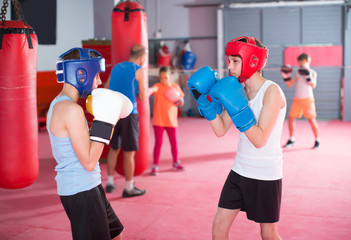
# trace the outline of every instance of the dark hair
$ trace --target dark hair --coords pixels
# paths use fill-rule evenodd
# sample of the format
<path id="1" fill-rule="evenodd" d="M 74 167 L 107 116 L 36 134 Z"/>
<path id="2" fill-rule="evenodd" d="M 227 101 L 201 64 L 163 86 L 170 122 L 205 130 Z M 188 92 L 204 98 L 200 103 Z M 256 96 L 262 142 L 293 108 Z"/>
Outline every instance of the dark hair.
<path id="1" fill-rule="evenodd" d="M 302 55 L 299 55 L 297 59 L 298 61 L 305 60 L 309 61 L 310 60 L 310 56 L 308 54 L 304 53 L 300 54 Z"/>
<path id="2" fill-rule="evenodd" d="M 257 46 L 261 48 L 267 49 L 265 45 L 257 39 L 254 40 L 256 45 Z M 246 38 L 242 38 L 240 39 L 236 41 L 238 41 L 247 43 L 247 39 Z"/>
<path id="3" fill-rule="evenodd" d="M 80 59 L 80 51 L 77 49 L 76 49 L 72 51 L 62 57 L 62 60 L 79 59 Z M 96 57 L 100 57 L 102 55 L 99 55 L 95 52 L 94 51 L 90 51 L 90 57 L 92 58 Z"/>
<path id="4" fill-rule="evenodd" d="M 259 40 L 255 39 L 256 46 L 266 49 L 267 49 L 265 45 L 261 42 Z"/>
<path id="5" fill-rule="evenodd" d="M 131 49 L 130 54 L 130 58 L 134 59 L 138 59 L 138 58 L 143 56 L 146 52 L 146 48 L 142 45 L 141 44 L 138 44 L 134 45 Z"/>
<path id="6" fill-rule="evenodd" d="M 170 67 L 166 66 L 162 66 L 159 70 L 159 74 L 162 72 L 167 72 L 165 73 L 171 74 L 171 70 Z"/>

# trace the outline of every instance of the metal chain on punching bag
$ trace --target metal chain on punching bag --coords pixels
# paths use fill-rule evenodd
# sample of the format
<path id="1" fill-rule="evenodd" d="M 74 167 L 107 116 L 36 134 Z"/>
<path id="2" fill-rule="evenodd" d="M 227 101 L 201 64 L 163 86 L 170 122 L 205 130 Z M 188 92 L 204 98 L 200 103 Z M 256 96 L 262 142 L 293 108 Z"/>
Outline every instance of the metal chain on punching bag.
<path id="1" fill-rule="evenodd" d="M 20 3 L 18 0 L 12 0 L 12 1 L 16 15 L 16 18 L 17 20 L 25 22 L 24 19 L 24 17 Z M 2 24 L 5 24 L 7 9 L 9 5 L 8 0 L 3 0 L 3 5 L 1 9 L 1 18 Z"/>
<path id="2" fill-rule="evenodd" d="M 18 0 L 12 0 L 12 2 L 14 6 L 14 10 L 16 14 L 16 18 L 18 21 L 22 21 L 26 26 L 29 26 L 24 19 L 24 17 L 20 3 Z M 31 30 L 30 28 L 26 28 L 25 27 L 24 32 L 26 35 L 28 43 L 29 48 L 32 49 L 33 47 L 33 46 L 30 35 L 32 33 L 34 33 L 33 29 Z"/>
<path id="3" fill-rule="evenodd" d="M 9 31 L 12 33 L 22 33 L 26 34 L 27 39 L 29 48 L 33 48 L 32 40 L 31 39 L 30 34 L 34 34 L 34 30 L 25 22 L 24 17 L 20 3 L 18 0 L 12 0 L 13 6 L 14 6 L 14 10 L 16 14 L 16 18 L 18 21 L 22 21 L 29 28 L 17 29 L 10 29 Z M 2 21 L 1 25 L 5 26 L 7 9 L 9 5 L 8 0 L 3 0 L 3 5 L 1 9 L 1 21 Z M 0 50 L 2 47 L 3 35 L 10 32 L 4 32 L 7 31 L 6 28 L 1 28 L 0 31 Z"/>
<path id="4" fill-rule="evenodd" d="M 1 9 L 1 16 L 2 26 L 5 22 L 6 18 L 7 8 L 9 4 L 8 5 L 8 0 L 3 0 L 3 5 Z"/>
<path id="5" fill-rule="evenodd" d="M 21 6 L 18 0 L 12 0 L 13 6 L 14 4 L 14 8 L 16 15 L 16 19 L 20 21 L 23 21 L 25 23 L 23 14 Z"/>
<path id="6" fill-rule="evenodd" d="M 8 0 L 3 0 L 3 6 L 1 8 L 1 25 L 5 25 L 6 16 L 8 4 Z M 0 30 L 0 50 L 2 47 L 2 42 L 3 38 L 4 30 L 2 27 Z"/>

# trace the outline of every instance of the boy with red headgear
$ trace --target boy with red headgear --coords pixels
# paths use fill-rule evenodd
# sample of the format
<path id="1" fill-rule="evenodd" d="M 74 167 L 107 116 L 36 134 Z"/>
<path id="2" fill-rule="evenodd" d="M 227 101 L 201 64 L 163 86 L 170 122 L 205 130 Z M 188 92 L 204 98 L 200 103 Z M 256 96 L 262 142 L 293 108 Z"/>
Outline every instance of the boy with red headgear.
<path id="1" fill-rule="evenodd" d="M 273 82 L 262 77 L 261 70 L 265 65 L 268 54 L 266 47 L 259 41 L 252 37 L 241 37 L 231 40 L 227 45 L 225 51 L 230 76 L 219 80 L 213 71 L 201 69 L 189 78 L 188 86 L 199 105 L 199 112 L 210 121 L 213 130 L 218 137 L 224 136 L 233 122 L 240 132 L 238 146 L 234 164 L 223 187 L 218 206 L 217 212 L 214 218 L 212 231 L 213 239 L 228 239 L 230 227 L 240 211 L 246 211 L 247 218 L 260 224 L 262 239 L 281 239 L 276 228 L 280 213 L 282 174 L 282 151 L 280 145 L 280 141 L 286 110 L 286 102 L 284 94 L 278 85 Z"/>

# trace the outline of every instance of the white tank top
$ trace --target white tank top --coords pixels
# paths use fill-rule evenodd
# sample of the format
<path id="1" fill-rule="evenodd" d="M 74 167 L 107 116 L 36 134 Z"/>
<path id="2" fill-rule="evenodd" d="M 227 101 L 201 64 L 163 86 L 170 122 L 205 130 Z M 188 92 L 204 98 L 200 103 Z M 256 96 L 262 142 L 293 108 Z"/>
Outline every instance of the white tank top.
<path id="1" fill-rule="evenodd" d="M 283 163 L 282 154 L 282 150 L 280 144 L 281 135 L 286 112 L 286 103 L 285 107 L 280 110 L 277 120 L 265 145 L 260 148 L 256 148 L 250 141 L 244 133 L 239 133 L 239 141 L 235 161 L 232 170 L 244 177 L 262 180 L 277 180 L 282 178 L 282 167 Z M 249 101 L 249 105 L 253 112 L 256 120 L 256 126 L 263 106 L 263 99 L 267 89 L 271 84 L 275 84 L 279 89 L 285 100 L 284 94 L 279 86 L 270 80 L 266 80 L 253 99 Z"/>
<path id="2" fill-rule="evenodd" d="M 304 99 L 305 98 L 312 98 L 314 97 L 312 88 L 308 83 L 305 78 L 306 77 L 301 76 L 297 71 L 296 73 L 296 82 L 295 97 L 298 98 Z M 311 73 L 314 73 L 314 76 L 316 76 L 316 74 L 314 70 L 310 69 Z M 312 81 L 314 82 L 317 80 L 312 78 Z"/>

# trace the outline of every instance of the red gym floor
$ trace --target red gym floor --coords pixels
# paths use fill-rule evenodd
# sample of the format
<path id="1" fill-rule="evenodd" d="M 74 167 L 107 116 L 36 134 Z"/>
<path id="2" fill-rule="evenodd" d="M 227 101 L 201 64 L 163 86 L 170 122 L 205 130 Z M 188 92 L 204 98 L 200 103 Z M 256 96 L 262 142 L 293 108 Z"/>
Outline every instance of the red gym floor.
<path id="1" fill-rule="evenodd" d="M 171 171 L 171 159 L 169 141 L 165 136 L 162 150 L 159 176 L 149 176 L 151 161 L 146 172 L 135 178 L 137 187 L 148 190 L 145 196 L 128 199 L 121 198 L 124 181 L 122 177 L 116 177 L 118 189 L 107 196 L 125 227 L 124 240 L 198 240 L 211 239 L 211 227 L 221 189 L 234 160 L 238 131 L 233 127 L 224 138 L 216 138 L 207 121 L 199 118 L 181 118 L 178 129 L 180 158 L 187 170 L 183 172 Z M 297 121 L 296 145 L 292 148 L 284 150 L 284 169 L 281 219 L 278 225 L 279 231 L 283 239 L 294 240 L 344 240 L 351 239 L 351 122 L 333 121 L 320 121 L 321 148 L 315 150 L 311 149 L 314 141 L 310 127 L 306 121 Z M 71 239 L 70 225 L 56 193 L 55 172 L 54 173 L 55 162 L 52 157 L 47 132 L 40 132 L 39 139 L 40 172 L 38 180 L 31 186 L 25 189 L 13 190 L 0 189 L 0 240 L 15 240 L 20 239 L 33 240 L 60 240 Z M 260 240 L 258 224 L 248 221 L 244 213 L 240 213 L 231 228 L 230 239 Z M 101 164 L 103 186 L 106 182 L 106 164 Z M 288 139 L 287 123 L 285 123 L 282 141 L 282 145 Z M 150 133 L 150 162 L 154 142 L 153 133 Z"/>

